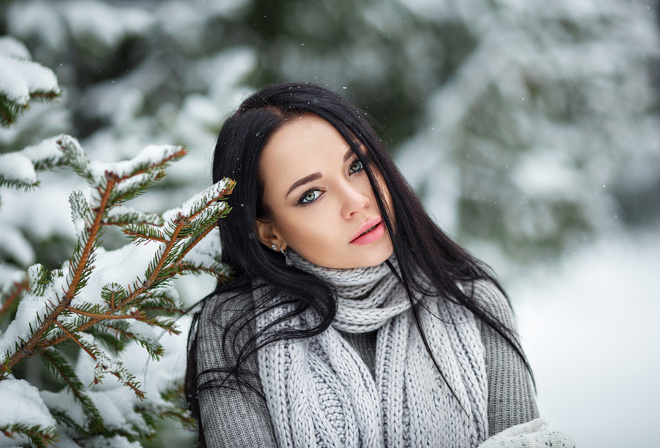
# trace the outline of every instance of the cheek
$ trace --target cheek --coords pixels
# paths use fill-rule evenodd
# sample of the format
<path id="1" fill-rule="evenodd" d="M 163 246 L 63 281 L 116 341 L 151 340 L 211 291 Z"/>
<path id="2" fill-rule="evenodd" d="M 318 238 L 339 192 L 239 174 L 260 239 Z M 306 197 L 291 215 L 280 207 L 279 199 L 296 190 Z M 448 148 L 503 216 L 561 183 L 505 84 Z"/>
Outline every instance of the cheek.
<path id="1" fill-rule="evenodd" d="M 289 243 L 304 237 L 307 232 L 307 220 L 298 213 L 288 210 L 275 210 L 273 214 L 273 221 L 281 236 Z"/>
<path id="2" fill-rule="evenodd" d="M 310 208 L 282 216 L 277 221 L 278 227 L 281 229 L 282 235 L 285 239 L 297 252 L 302 253 L 317 250 L 325 252 L 334 248 L 337 244 L 338 238 L 342 238 L 338 235 L 340 228 L 339 223 L 331 217 L 328 209 L 321 204 L 317 204 L 313 210 Z"/>

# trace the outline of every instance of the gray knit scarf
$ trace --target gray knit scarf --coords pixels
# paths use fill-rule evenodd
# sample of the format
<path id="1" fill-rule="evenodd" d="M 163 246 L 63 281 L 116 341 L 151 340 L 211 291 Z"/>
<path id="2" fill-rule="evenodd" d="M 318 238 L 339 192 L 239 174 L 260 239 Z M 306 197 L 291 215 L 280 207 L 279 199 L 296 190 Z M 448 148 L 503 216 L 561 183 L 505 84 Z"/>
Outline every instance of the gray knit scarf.
<path id="1" fill-rule="evenodd" d="M 488 437 L 487 402 L 488 395 L 483 346 L 475 320 L 470 312 L 446 300 L 424 297 L 416 297 L 430 311 L 420 310 L 420 320 L 430 346 L 446 380 L 441 377 L 431 359 L 415 325 L 410 303 L 402 286 L 386 263 L 373 267 L 353 269 L 328 269 L 311 264 L 290 251 L 289 256 L 296 267 L 319 277 L 331 285 L 336 295 L 337 313 L 331 327 L 318 336 L 301 340 L 284 341 L 266 346 L 258 354 L 259 371 L 278 445 L 282 447 L 475 447 Z M 360 333 L 378 330 L 374 379 L 365 363 L 338 331 Z M 317 318 L 310 312 L 276 326 L 276 330 L 293 325 L 297 327 L 314 324 Z M 259 329 L 281 316 L 287 309 L 280 307 L 260 315 L 256 321 Z M 458 397 L 459 403 L 450 390 L 447 383 Z M 257 300 L 262 293 L 256 290 Z"/>

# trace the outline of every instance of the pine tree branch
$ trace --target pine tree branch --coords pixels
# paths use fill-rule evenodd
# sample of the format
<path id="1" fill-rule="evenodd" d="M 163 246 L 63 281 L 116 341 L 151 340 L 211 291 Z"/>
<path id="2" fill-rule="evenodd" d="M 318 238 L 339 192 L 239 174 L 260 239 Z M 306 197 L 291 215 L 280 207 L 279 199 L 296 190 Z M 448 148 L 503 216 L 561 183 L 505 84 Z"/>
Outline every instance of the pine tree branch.
<path id="1" fill-rule="evenodd" d="M 92 319 L 107 320 L 113 320 L 132 319 L 141 320 L 145 315 L 139 311 L 136 311 L 130 314 L 122 314 L 118 315 L 110 313 L 98 313 L 85 311 L 78 308 L 68 307 L 67 310 L 79 315 Z M 111 308 L 111 311 L 116 311 L 117 309 Z"/>
<path id="2" fill-rule="evenodd" d="M 140 306 L 140 301 L 146 298 L 151 288 L 184 271 L 197 272 L 208 272 L 217 275 L 212 268 L 186 263 L 181 260 L 215 227 L 208 224 L 208 217 L 203 218 L 199 217 L 233 189 L 233 181 L 227 189 L 216 192 L 215 197 L 189 211 L 190 215 L 180 213 L 172 220 L 166 238 L 158 239 L 164 245 L 148 269 L 145 280 L 141 283 L 135 283 L 124 292 L 118 295 L 113 292 L 106 299 L 107 309 L 72 307 L 71 303 L 80 287 L 84 286 L 89 265 L 93 260 L 95 244 L 102 227 L 106 209 L 113 205 L 114 190 L 120 180 L 131 176 L 119 176 L 107 172 L 102 187 L 98 187 L 99 197 L 98 206 L 92 209 L 94 216 L 82 249 L 71 264 L 72 276 L 63 298 L 47 315 L 29 339 L 2 366 L 6 374 L 19 361 L 65 341 L 71 339 L 105 370 L 105 363 L 95 349 L 75 336 L 79 333 L 83 334 L 103 321 L 118 321 L 133 319 L 151 326 L 157 326 L 170 333 L 177 333 L 176 327 L 167 322 L 161 322 L 148 316 Z M 122 367 L 121 371 L 111 372 L 140 396 L 142 392 Z M 83 317 L 76 324 L 66 327 L 56 319 L 65 311 Z M 155 310 L 180 311 L 173 307 L 156 303 L 149 308 Z M 49 339 L 44 336 L 54 324 L 62 332 Z M 122 331 L 127 338 L 139 340 L 131 331 L 125 331 L 110 325 L 116 331 Z M 137 304 L 137 309 L 127 314 L 126 307 Z M 188 240 L 186 244 L 180 245 L 183 240 Z"/>
<path id="3" fill-rule="evenodd" d="M 227 280 L 227 276 L 225 274 L 216 272 L 212 269 L 198 266 L 195 266 L 185 262 L 180 262 L 182 263 L 177 264 L 177 270 L 183 272 L 188 271 L 192 273 L 205 273 L 213 276 L 217 278 L 219 282 L 224 282 Z"/>
<path id="4" fill-rule="evenodd" d="M 128 228 L 123 228 L 122 230 L 124 234 L 128 235 L 127 236 L 141 237 L 143 236 L 139 233 L 134 231 Z M 150 235 L 149 240 L 160 242 L 164 244 L 166 244 L 168 239 L 151 236 Z M 116 225 L 113 223 L 111 224 L 103 224 L 106 225 Z"/>
<path id="5" fill-rule="evenodd" d="M 161 168 L 168 164 L 172 160 L 180 158 L 188 154 L 184 148 L 180 148 L 179 150 L 164 158 L 159 162 L 149 166 L 126 175 L 118 178 L 116 182 L 121 182 L 130 178 L 138 175 L 147 173 L 157 168 Z"/>
<path id="6" fill-rule="evenodd" d="M 108 205 L 108 200 L 117 181 L 117 176 L 109 174 L 106 176 L 107 182 L 100 201 L 99 207 L 95 211 L 95 218 L 89 232 L 89 236 L 84 247 L 79 261 L 75 268 L 74 274 L 63 299 L 60 302 L 47 316 L 27 341 L 0 366 L 2 370 L 0 378 L 5 376 L 15 364 L 26 358 L 33 356 L 36 352 L 41 351 L 51 345 L 49 342 L 44 342 L 43 337 L 50 327 L 55 323 L 57 318 L 69 305 L 75 296 L 78 290 L 78 286 L 84 274 L 88 262 L 93 252 L 94 244 L 100 231 L 103 215 L 105 210 Z"/>
<path id="7" fill-rule="evenodd" d="M 14 424 L 0 428 L 0 430 L 6 437 L 11 438 L 18 434 L 23 434 L 28 437 L 33 446 L 39 448 L 46 448 L 54 442 L 57 438 L 56 428 L 52 427 L 45 427 L 38 425 L 28 426 L 24 424 Z"/>
<path id="8" fill-rule="evenodd" d="M 97 357 L 92 353 L 69 331 L 62 325 L 58 322 L 54 320 L 54 324 L 60 328 L 65 334 L 67 337 L 67 339 L 71 339 L 82 349 L 95 361 L 97 361 Z"/>
<path id="9" fill-rule="evenodd" d="M 175 264 L 182 264 L 182 261 L 184 258 L 190 251 L 196 245 L 213 230 L 213 227 L 208 227 L 206 230 L 193 240 L 191 244 L 181 253 L 174 263 Z"/>
<path id="10" fill-rule="evenodd" d="M 103 420 L 95 404 L 83 391 L 84 387 L 82 383 L 71 366 L 57 351 L 51 349 L 45 350 L 41 353 L 41 359 L 47 366 L 66 385 L 68 390 L 72 393 L 74 398 L 83 406 L 86 415 L 89 420 L 89 426 L 92 431 L 97 431 L 103 428 Z M 51 412 L 55 418 L 56 416 L 51 408 Z"/>
<path id="11" fill-rule="evenodd" d="M 179 215 L 175 221 L 176 225 L 171 237 L 161 255 L 157 265 L 148 279 L 137 288 L 129 293 L 125 299 L 115 304 L 115 306 L 108 311 L 119 311 L 136 300 L 153 285 L 166 262 L 168 256 L 174 247 L 177 241 L 177 237 L 183 227 L 187 224 L 187 220 L 183 215 Z M 110 315 L 106 313 L 103 315 L 95 314 L 91 314 L 88 321 L 78 327 L 75 332 L 83 332 L 96 325 L 103 320 L 105 315 Z M 68 339 L 69 335 L 65 334 L 46 342 L 44 346 L 54 346 Z M 121 316 L 124 318 L 134 318 L 143 322 L 147 316 L 131 316 Z M 68 307 L 68 310 L 75 312 Z"/>
<path id="12" fill-rule="evenodd" d="M 157 311 L 162 312 L 168 314 L 181 314 L 184 312 L 180 309 L 175 307 L 163 307 L 151 306 L 147 306 L 145 307 L 141 307 L 141 310 L 146 311 Z"/>
<path id="13" fill-rule="evenodd" d="M 104 322 L 99 324 L 103 326 L 103 327 L 109 331 L 115 332 L 114 333 L 117 338 L 125 337 L 127 339 L 131 339 L 131 334 L 127 327 L 125 328 L 120 325 L 113 325 L 110 323 L 106 323 Z"/>
<path id="14" fill-rule="evenodd" d="M 157 265 L 154 269 L 151 275 L 134 294 L 136 298 L 154 284 L 158 276 L 162 270 L 166 262 L 167 258 L 176 244 L 178 235 L 184 227 L 186 225 L 191 221 L 180 213 L 175 220 L 176 226 L 170 238 L 170 241 L 168 241 Z M 129 303 L 130 295 L 123 303 Z"/>

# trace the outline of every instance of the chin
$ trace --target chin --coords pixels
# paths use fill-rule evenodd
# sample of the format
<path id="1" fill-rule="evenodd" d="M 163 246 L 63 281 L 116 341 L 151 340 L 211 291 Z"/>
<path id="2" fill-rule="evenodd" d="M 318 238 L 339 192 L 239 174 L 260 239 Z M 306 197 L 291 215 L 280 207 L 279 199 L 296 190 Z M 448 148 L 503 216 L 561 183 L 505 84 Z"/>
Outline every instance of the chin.
<path id="1" fill-rule="evenodd" d="M 350 269 L 376 266 L 384 262 L 389 259 L 393 252 L 393 246 L 389 243 L 387 246 L 381 245 L 368 248 L 363 246 L 356 252 L 353 248 L 346 253 L 334 253 L 331 257 L 324 256 L 318 257 L 318 250 L 316 254 L 308 252 L 304 253 L 298 252 L 302 257 L 319 266 L 334 269 Z M 327 255 L 328 251 L 323 253 Z"/>
<path id="2" fill-rule="evenodd" d="M 384 262 L 389 259 L 393 252 L 393 248 L 391 245 L 386 249 L 374 250 L 366 256 L 354 261 L 351 266 L 353 268 L 365 267 L 369 267 L 376 266 Z"/>

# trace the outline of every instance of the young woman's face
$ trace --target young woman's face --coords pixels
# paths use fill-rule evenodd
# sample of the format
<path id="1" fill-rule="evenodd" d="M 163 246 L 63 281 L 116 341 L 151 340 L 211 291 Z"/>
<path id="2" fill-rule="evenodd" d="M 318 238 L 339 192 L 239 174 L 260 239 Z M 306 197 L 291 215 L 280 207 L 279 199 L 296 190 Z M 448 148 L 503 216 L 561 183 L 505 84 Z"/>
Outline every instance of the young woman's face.
<path id="1" fill-rule="evenodd" d="M 259 168 L 264 188 L 263 201 L 272 214 L 268 220 L 257 220 L 257 228 L 260 241 L 270 248 L 274 245 L 278 248 L 291 248 L 305 259 L 317 265 L 332 268 L 350 268 L 372 266 L 382 263 L 393 253 L 393 247 L 373 194 L 366 172 L 349 145 L 334 127 L 316 115 L 308 114 L 291 120 L 272 135 L 261 156 Z M 391 211 L 391 197 L 380 180 L 386 203 Z"/>

